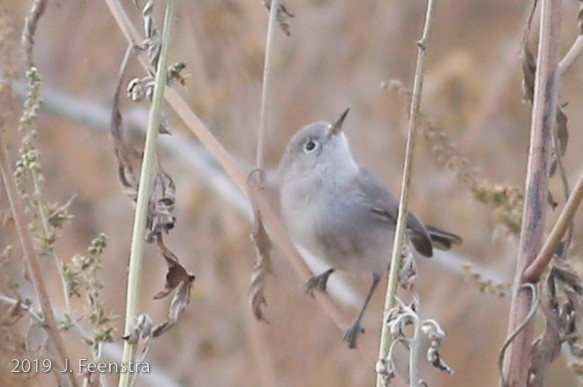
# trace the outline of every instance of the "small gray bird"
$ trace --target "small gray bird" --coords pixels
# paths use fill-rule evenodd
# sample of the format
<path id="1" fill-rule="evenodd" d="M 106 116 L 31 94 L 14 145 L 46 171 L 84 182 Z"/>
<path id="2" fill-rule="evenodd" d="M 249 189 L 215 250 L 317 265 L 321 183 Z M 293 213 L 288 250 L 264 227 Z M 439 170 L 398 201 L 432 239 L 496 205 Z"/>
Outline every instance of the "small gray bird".
<path id="1" fill-rule="evenodd" d="M 327 261 L 332 267 L 328 270 L 311 278 L 306 285 L 306 291 L 311 292 L 316 288 L 324 291 L 329 277 L 337 268 L 354 273 L 372 273 L 372 284 L 359 314 L 344 336 L 350 348 L 355 348 L 358 334 L 364 332 L 360 325 L 362 317 L 381 278 L 387 272 L 392 249 L 398 212 L 398 199 L 389 191 L 378 177 L 355 162 L 346 137 L 342 131 L 342 125 L 348 113 L 347 108 L 334 123 L 323 121 L 310 124 L 299 130 L 289 142 L 279 165 L 280 181 L 280 201 L 283 215 L 292 240 L 314 255 Z M 454 244 L 460 244 L 463 240 L 458 236 L 424 224 L 414 215 L 410 213 L 407 219 L 407 233 L 409 241 L 418 253 L 426 257 L 432 257 L 433 248 L 448 249 Z"/>

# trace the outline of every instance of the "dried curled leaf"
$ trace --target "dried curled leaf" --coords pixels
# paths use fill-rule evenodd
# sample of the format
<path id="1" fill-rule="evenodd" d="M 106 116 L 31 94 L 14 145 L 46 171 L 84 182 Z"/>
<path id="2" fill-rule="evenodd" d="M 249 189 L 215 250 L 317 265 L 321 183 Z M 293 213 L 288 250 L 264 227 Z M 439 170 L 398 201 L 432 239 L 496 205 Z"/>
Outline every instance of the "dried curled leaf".
<path id="1" fill-rule="evenodd" d="M 420 333 L 426 334 L 430 341 L 430 345 L 427 351 L 427 360 L 435 367 L 440 370 L 449 374 L 453 374 L 453 370 L 444 362 L 439 351 L 442 343 L 445 337 L 445 333 L 436 321 L 431 319 L 421 320 L 417 312 L 419 300 L 416 293 L 412 291 L 413 299 L 409 305 L 405 304 L 397 297 L 396 298 L 398 305 L 390 311 L 388 321 L 389 331 L 393 338 L 393 342 L 389 351 L 389 356 L 384 363 L 386 365 L 391 365 L 393 361 L 393 348 L 396 343 L 403 343 L 408 350 L 414 341 L 419 345 Z M 413 333 L 410 337 L 404 333 L 411 330 L 404 330 L 408 325 L 412 325 Z"/>
<path id="2" fill-rule="evenodd" d="M 530 374 L 531 386 L 544 386 L 544 380 L 551 363 L 556 359 L 560 352 L 561 344 L 561 326 L 562 324 L 558 305 L 553 297 L 548 297 L 545 301 L 541 303 L 541 309 L 545 318 L 545 328 L 543 333 L 533 342 L 531 351 L 532 351 Z"/>
<path id="3" fill-rule="evenodd" d="M 176 219 L 173 214 L 175 203 L 175 194 L 176 188 L 173 180 L 169 175 L 162 171 L 157 174 L 154 190 L 151 198 L 149 204 L 147 220 L 147 225 L 148 233 L 145 239 L 150 242 L 154 241 L 156 236 L 163 233 L 167 233 L 174 228 Z"/>
<path id="4" fill-rule="evenodd" d="M 271 265 L 271 260 L 265 249 L 269 238 L 261 221 L 259 221 L 260 224 L 256 230 L 251 233 L 251 238 L 255 244 L 257 256 L 257 260 L 252 272 L 249 293 L 249 301 L 253 314 L 257 320 L 268 322 L 263 312 L 263 307 L 268 305 L 265 295 L 266 276 L 273 273 Z"/>
<path id="5" fill-rule="evenodd" d="M 523 96 L 523 101 L 527 102 L 532 104 L 534 96 L 535 75 L 536 71 L 536 62 L 534 57 L 527 44 L 525 44 L 521 53 L 522 55 L 522 64 L 523 78 L 522 82 Z"/>
<path id="6" fill-rule="evenodd" d="M 130 48 L 129 48 L 122 63 L 115 91 L 113 97 L 111 118 L 110 127 L 110 135 L 112 139 L 116 158 L 118 162 L 118 179 L 122 188 L 122 192 L 135 201 L 137 197 L 137 180 L 134 173 L 134 169 L 131 160 L 134 153 L 132 149 L 127 143 L 125 139 L 123 121 L 119 106 L 120 102 L 120 92 L 129 57 Z"/>
<path id="7" fill-rule="evenodd" d="M 399 284 L 402 288 L 407 290 L 411 290 L 415 282 L 417 271 L 415 261 L 409 248 L 406 244 L 403 246 L 403 250 L 401 266 L 399 274 Z"/>
<path id="8" fill-rule="evenodd" d="M 253 314 L 257 320 L 267 322 L 262 308 L 267 305 L 267 300 L 265 296 L 265 287 L 268 274 L 273 274 L 270 253 L 272 248 L 272 244 L 261 218 L 261 215 L 254 200 L 254 191 L 259 190 L 263 188 L 264 174 L 262 170 L 255 170 L 250 173 L 248 180 L 249 191 L 254 214 L 254 225 L 250 236 L 255 245 L 256 253 L 256 263 L 253 269 L 249 291 L 249 301 Z"/>
<path id="9" fill-rule="evenodd" d="M 567 127 L 567 123 L 568 119 L 565 113 L 563 112 L 562 107 L 559 106 L 557 109 L 556 130 L 558 147 L 561 158 L 565 155 L 569 138 L 569 135 Z M 553 152 L 551 161 L 551 165 L 549 169 L 549 176 L 552 177 L 556 171 L 558 165 L 556 152 L 553 146 Z"/>
<path id="10" fill-rule="evenodd" d="M 132 78 L 128 83 L 126 89 L 127 95 L 132 101 L 137 102 L 141 101 L 145 99 L 151 102 L 153 97 L 155 84 L 155 78 L 153 74 L 148 74 L 145 76 Z M 181 73 L 186 65 L 184 62 L 178 62 L 168 67 L 166 84 L 169 86 L 177 83 L 182 85 L 186 85 L 186 78 Z M 166 128 L 161 126 L 160 133 L 167 133 Z"/>
<path id="11" fill-rule="evenodd" d="M 158 337 L 169 329 L 175 324 L 190 302 L 190 296 L 192 284 L 195 279 L 195 275 L 187 271 L 177 258 L 164 244 L 161 234 L 157 234 L 156 238 L 158 246 L 167 264 L 168 268 L 164 290 L 161 291 L 154 296 L 154 299 L 160 299 L 167 296 L 174 290 L 176 291 L 171 303 L 167 320 L 154 327 L 152 333 L 154 337 Z"/>
<path id="12" fill-rule="evenodd" d="M 0 318 L 0 326 L 7 327 L 14 325 L 19 319 L 25 315 L 27 309 L 31 304 L 31 300 L 18 300 L 17 302 L 10 306 Z"/>
<path id="13" fill-rule="evenodd" d="M 394 361 L 391 359 L 380 359 L 377 363 L 375 368 L 376 374 L 380 376 L 382 380 L 384 386 L 390 386 L 390 382 L 395 378 L 396 372 Z"/>
<path id="14" fill-rule="evenodd" d="M 583 335 L 583 281 L 567 260 L 555 256 L 547 281 L 545 289 L 546 300 L 541 306 L 545 320 L 545 329 L 542 335 L 534 341 L 532 348 L 532 360 L 530 372 L 533 386 L 544 386 L 544 379 L 551 364 L 559 354 L 563 343 L 567 346 L 571 355 L 583 360 L 583 346 L 579 340 Z"/>
<path id="15" fill-rule="evenodd" d="M 168 331 L 171 327 L 175 325 L 181 315 L 189 304 L 191 291 L 191 285 L 194 280 L 194 275 L 191 275 L 191 281 L 182 281 L 178 286 L 178 288 L 170 304 L 168 318 L 167 320 L 155 326 L 153 330 L 153 336 L 157 337 Z"/>
<path id="16" fill-rule="evenodd" d="M 154 19 L 152 15 L 154 10 L 155 0 L 149 0 L 141 9 L 138 3 L 138 0 L 134 0 L 134 3 L 137 8 L 141 10 L 145 38 L 142 44 L 142 49 L 147 51 L 148 59 L 150 65 L 153 69 L 157 68 L 158 61 L 160 56 L 161 48 L 161 37 L 155 23 Z"/>
<path id="17" fill-rule="evenodd" d="M 427 320 L 422 323 L 421 329 L 427 336 L 430 340 L 430 345 L 427 351 L 427 360 L 436 368 L 451 375 L 453 373 L 453 369 L 446 364 L 443 360 L 439 351 L 442 342 L 445 337 L 445 333 L 437 323 L 436 321 L 432 320 Z"/>
<path id="18" fill-rule="evenodd" d="M 135 318 L 131 325 L 129 330 L 122 338 L 127 341 L 131 344 L 137 344 L 140 338 L 150 340 L 151 336 L 152 326 L 152 321 L 150 317 L 145 314 L 141 314 Z"/>
<path id="19" fill-rule="evenodd" d="M 290 29 L 291 24 L 290 23 L 290 19 L 294 18 L 294 15 L 288 11 L 284 4 L 280 2 L 278 6 L 276 18 L 280 27 L 284 33 L 288 36 L 291 34 Z M 271 7 L 272 0 L 263 0 L 264 4 L 268 11 L 272 10 Z"/>

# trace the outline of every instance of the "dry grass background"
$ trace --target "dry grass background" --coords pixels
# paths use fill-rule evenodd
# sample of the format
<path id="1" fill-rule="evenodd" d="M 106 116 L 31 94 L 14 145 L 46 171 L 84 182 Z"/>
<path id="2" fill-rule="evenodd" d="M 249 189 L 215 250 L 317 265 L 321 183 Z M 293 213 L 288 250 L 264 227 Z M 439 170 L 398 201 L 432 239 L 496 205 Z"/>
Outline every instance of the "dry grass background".
<path id="1" fill-rule="evenodd" d="M 397 191 L 405 142 L 402 101 L 379 85 L 395 77 L 411 84 L 418 38 L 422 27 L 425 2 L 402 0 L 376 2 L 301 0 L 285 3 L 294 14 L 291 38 L 278 33 L 275 54 L 272 125 L 267 142 L 267 164 L 275 166 L 289 137 L 300 127 L 314 120 L 331 119 L 348 106 L 352 108 L 345 127 L 358 160 L 375 171 Z M 498 0 L 453 0 L 439 3 L 428 58 L 423 109 L 456 144 L 480 176 L 497 183 L 522 186 L 528 144 L 529 108 L 521 103 L 519 45 L 529 3 Z M 208 188 L 202 179 L 173 157 L 171 150 L 162 156 L 177 185 L 177 227 L 165 242 L 197 276 L 190 306 L 176 328 L 155 342 L 148 361 L 184 386 L 257 386 L 262 380 L 252 348 L 247 288 L 254 257 L 247 221 Z M 259 0 L 181 1 L 170 61 L 185 61 L 190 76 L 181 92 L 230 153 L 243 160 L 253 160 L 259 113 L 264 45 L 267 13 Z M 85 248 L 94 236 L 103 231 L 111 238 L 102 263 L 103 298 L 112 313 L 123 317 L 126 272 L 133 208 L 118 188 L 113 150 L 105 131 L 43 111 L 38 122 L 38 142 L 46 177 L 45 192 L 50 201 L 65 202 L 73 193 L 77 196 L 70 209 L 75 218 L 64 229 L 56 248 L 65 260 Z M 339 331 L 313 300 L 303 294 L 303 285 L 288 263 L 275 251 L 275 276 L 269 280 L 267 317 L 271 324 L 258 327 L 267 352 L 262 354 L 271 364 L 278 386 L 362 386 L 373 384 L 375 351 L 366 362 L 359 353 L 347 349 Z M 83 101 L 109 108 L 126 42 L 103 1 L 51 1 L 39 27 L 34 56 L 44 80 L 43 89 L 59 90 Z M 497 386 L 497 355 L 506 334 L 508 300 L 481 293 L 475 285 L 434 265 L 422 262 L 417 280 L 422 301 L 421 315 L 437 319 L 448 333 L 442 353 L 456 373 L 451 377 L 425 367 L 422 376 L 432 386 Z M 429 142 L 421 139 L 416 159 L 412 207 L 425 221 L 459 233 L 466 242 L 456 251 L 472 262 L 488 267 L 510 280 L 516 251 L 516 238 L 507 236 L 494 222 L 494 218 L 449 171 L 435 162 Z M 564 165 L 572 181 L 581 171 L 580 157 L 583 89 L 583 66 L 579 63 L 566 76 L 563 91 L 571 138 Z M 165 271 L 154 248 L 147 249 L 141 305 L 156 321 L 164 318 L 168 301 L 152 301 L 152 296 L 163 288 Z M 379 291 L 366 317 L 364 340 L 375 349 L 382 305 Z M 563 53 L 576 35 L 576 1 L 564 2 Z M 552 368 L 548 386 L 575 386 L 573 378 L 560 358 Z M 20 32 L 29 1 L 1 0 Z M 62 306 L 60 284 L 51 260 L 43 262 L 55 304 Z M 11 223 L 0 230 L 0 249 L 18 242 Z M 0 385 L 35 385 L 40 381 L 16 379 L 1 374 Z M 78 358 L 88 354 L 72 334 L 64 336 Z M 172 132 L 188 134 L 182 124 L 168 113 Z M 16 155 L 17 139 L 13 126 L 6 131 Z M 139 14 L 127 0 L 123 2 L 139 24 Z M 19 248 L 13 254 L 16 270 L 21 268 Z M 0 211 L 9 208 L 3 192 L 0 196 Z M 116 320 L 118 336 L 124 321 L 119 316 Z M 366 285 L 356 278 L 357 288 L 364 293 Z M 575 244 L 581 237 L 580 227 L 575 228 Z M 141 75 L 141 70 L 134 64 L 132 74 Z M 551 183 L 558 189 L 557 177 Z"/>

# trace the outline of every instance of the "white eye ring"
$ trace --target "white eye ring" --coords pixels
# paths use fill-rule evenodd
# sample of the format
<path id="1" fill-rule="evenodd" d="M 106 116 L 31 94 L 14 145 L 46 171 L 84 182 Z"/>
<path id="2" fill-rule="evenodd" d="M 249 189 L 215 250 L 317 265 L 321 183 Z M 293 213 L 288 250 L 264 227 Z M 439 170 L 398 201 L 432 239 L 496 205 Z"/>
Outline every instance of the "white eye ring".
<path id="1" fill-rule="evenodd" d="M 304 143 L 304 151 L 307 153 L 309 153 L 317 149 L 319 144 L 318 142 L 311 139 L 310 139 Z"/>

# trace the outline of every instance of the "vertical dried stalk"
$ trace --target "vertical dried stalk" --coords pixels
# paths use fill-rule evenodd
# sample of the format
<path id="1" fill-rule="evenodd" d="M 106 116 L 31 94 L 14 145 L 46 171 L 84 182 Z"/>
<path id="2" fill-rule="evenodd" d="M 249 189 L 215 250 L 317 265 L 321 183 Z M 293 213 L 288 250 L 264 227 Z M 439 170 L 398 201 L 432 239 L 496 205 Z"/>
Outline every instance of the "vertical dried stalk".
<path id="1" fill-rule="evenodd" d="M 277 0 L 273 0 L 270 8 L 265 50 L 260 121 L 257 131 L 256 166 L 255 173 L 249 176 L 249 186 L 248 195 L 252 203 L 254 220 L 251 236 L 256 248 L 256 263 L 252 271 L 250 284 L 248 292 L 251 309 L 256 320 L 261 321 L 266 321 L 262 308 L 268 304 L 265 294 L 265 287 L 267 276 L 272 273 L 272 267 L 270 254 L 272 245 L 262 220 L 262 216 L 255 201 L 255 192 L 264 188 L 264 163 L 265 143 L 271 100 L 271 78 L 272 54 L 274 47 L 277 14 L 279 6 Z M 275 369 L 265 340 L 259 326 L 247 318 L 247 325 L 250 336 L 254 357 L 259 368 L 262 381 L 264 385 L 274 385 L 276 380 Z"/>
<path id="2" fill-rule="evenodd" d="M 60 365 L 63 367 L 70 358 L 67 355 L 53 311 L 52 307 L 43 278 L 44 274 L 41 269 L 34 249 L 32 240 L 30 236 L 25 218 L 23 206 L 21 199 L 18 195 L 9 165 L 3 135 L 3 128 L 0 128 L 0 169 L 10 205 L 12 213 L 24 254 L 35 289 L 47 327 L 46 331 L 55 347 Z M 77 379 L 73 373 L 67 373 L 66 376 L 69 380 L 72 386 L 77 387 L 78 383 Z"/>
<path id="3" fill-rule="evenodd" d="M 429 0 L 427 5 L 426 18 L 421 40 L 417 42 L 418 52 L 411 104 L 407 139 L 405 160 L 403 170 L 403 179 L 396 230 L 386 295 L 383 315 L 379 354 L 379 362 L 383 362 L 388 356 L 392 341 L 392 337 L 387 322 L 391 311 L 394 307 L 401 261 L 401 257 L 407 224 L 408 204 L 408 199 L 415 149 L 415 143 L 417 132 L 417 122 L 420 109 L 425 63 L 425 56 L 430 37 L 433 18 L 435 13 L 437 0 Z M 377 387 L 383 386 L 383 379 L 380 372 L 377 378 Z M 413 383 L 417 380 L 416 375 L 414 380 L 408 382 Z"/>
<path id="4" fill-rule="evenodd" d="M 258 129 L 256 159 L 256 166 L 259 170 L 263 168 L 264 160 L 264 153 L 265 141 L 268 119 L 268 115 L 270 111 L 268 108 L 271 100 L 271 78 L 272 56 L 277 20 L 277 14 L 279 6 L 279 0 L 272 0 L 269 16 L 264 64 L 262 96 L 260 116 L 260 125 Z"/>
<path id="5" fill-rule="evenodd" d="M 530 292 L 522 290 L 523 272 L 535 259 L 541 248 L 543 239 L 545 215 L 547 203 L 549 157 L 551 146 L 552 125 L 556 125 L 556 113 L 558 97 L 558 72 L 560 17 L 561 2 L 557 0 L 542 0 L 540 37 L 537 59 L 534 100 L 532 112 L 531 135 L 525 193 L 525 201 L 522 228 L 513 287 L 513 295 L 509 318 L 508 333 L 512 334 L 524 321 L 531 306 Z M 531 343 L 533 324 L 528 322 L 507 349 L 505 354 L 503 370 L 503 385 L 508 386 L 526 386 L 531 362 Z"/>
<path id="6" fill-rule="evenodd" d="M 141 272 L 145 240 L 147 211 L 152 189 L 153 170 L 155 166 L 156 143 L 160 124 L 160 113 L 164 91 L 167 80 L 167 61 L 176 5 L 177 0 L 170 0 L 166 6 L 160 56 L 156 72 L 155 83 L 146 136 L 138 190 L 138 194 L 132 235 L 126 300 L 125 333 L 129 333 L 138 314 Z M 127 365 L 135 361 L 136 344 L 126 340 L 124 343 L 122 363 Z M 118 385 L 126 387 L 131 384 L 133 375 L 129 373 L 121 373 Z"/>

